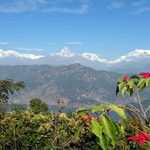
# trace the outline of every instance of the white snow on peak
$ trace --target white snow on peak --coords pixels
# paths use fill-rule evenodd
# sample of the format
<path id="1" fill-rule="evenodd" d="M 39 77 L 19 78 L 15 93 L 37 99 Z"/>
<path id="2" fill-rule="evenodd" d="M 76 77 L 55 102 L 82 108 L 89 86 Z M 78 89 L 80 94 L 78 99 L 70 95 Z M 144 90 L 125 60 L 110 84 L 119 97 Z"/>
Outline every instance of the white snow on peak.
<path id="1" fill-rule="evenodd" d="M 150 50 L 145 50 L 137 49 L 132 53 L 140 54 L 138 55 L 142 54 L 141 55 L 145 54 L 150 55 Z"/>
<path id="2" fill-rule="evenodd" d="M 150 58 L 150 50 L 147 50 L 135 49 L 135 51 L 131 52 L 126 55 L 122 56 L 119 58 L 113 61 L 110 61 L 107 63 L 112 64 L 118 63 L 124 61 L 128 62 L 135 61 L 138 59 L 146 58 Z"/>
<path id="3" fill-rule="evenodd" d="M 13 56 L 14 57 L 22 58 L 34 60 L 37 59 L 44 57 L 45 56 L 40 55 L 28 54 L 23 53 L 19 53 L 15 51 L 11 50 L 3 51 L 5 50 L 0 49 L 0 58 Z"/>
<path id="4" fill-rule="evenodd" d="M 52 53 L 51 56 L 55 56 L 68 57 L 74 57 L 76 55 L 72 53 L 71 52 L 68 48 L 69 47 L 64 47 L 61 51 L 60 53 Z"/>
<path id="5" fill-rule="evenodd" d="M 105 63 L 108 62 L 104 59 L 99 58 L 99 56 L 95 54 L 91 53 L 86 53 L 86 52 L 80 55 L 82 56 L 82 57 L 92 61 L 97 61 Z"/>

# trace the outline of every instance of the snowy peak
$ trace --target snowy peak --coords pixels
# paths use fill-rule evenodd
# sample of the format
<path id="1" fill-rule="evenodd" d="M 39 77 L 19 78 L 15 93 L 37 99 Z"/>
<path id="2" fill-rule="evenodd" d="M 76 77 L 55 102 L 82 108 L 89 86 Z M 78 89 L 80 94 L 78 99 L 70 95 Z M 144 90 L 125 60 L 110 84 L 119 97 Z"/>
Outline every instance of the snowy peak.
<path id="1" fill-rule="evenodd" d="M 76 55 L 72 53 L 71 52 L 68 48 L 69 47 L 64 47 L 61 51 L 60 53 L 52 53 L 51 56 L 55 56 L 68 57 L 74 57 Z"/>
<path id="2" fill-rule="evenodd" d="M 146 54 L 150 55 L 150 50 L 144 50 L 136 49 L 134 52 L 141 54 Z"/>
<path id="3" fill-rule="evenodd" d="M 141 57 L 142 56 L 147 57 L 148 56 L 149 58 L 150 54 L 150 50 L 142 50 L 136 49 L 136 50 L 127 54 L 126 57 Z"/>
<path id="4" fill-rule="evenodd" d="M 75 55 L 72 53 L 71 52 L 68 48 L 69 47 L 64 47 L 61 51 L 61 55 L 67 57 L 71 57 Z"/>
<path id="5" fill-rule="evenodd" d="M 9 57 L 15 57 L 25 59 L 23 58 L 28 59 L 34 60 L 37 59 L 44 57 L 45 56 L 39 55 L 29 54 L 19 53 L 15 51 L 9 50 L 5 51 L 1 49 L 0 50 L 0 58 Z"/>
<path id="6" fill-rule="evenodd" d="M 104 59 L 99 58 L 99 56 L 95 54 L 91 53 L 86 53 L 86 52 L 80 55 L 82 56 L 82 57 L 92 61 L 95 61 L 104 62 L 102 63 L 106 62 L 108 62 Z"/>
<path id="7" fill-rule="evenodd" d="M 136 49 L 135 51 L 131 52 L 126 55 L 122 56 L 119 58 L 113 61 L 109 61 L 108 63 L 113 64 L 125 61 L 126 62 L 138 61 L 139 59 L 142 60 L 147 58 L 150 59 L 150 50 L 146 50 Z"/>

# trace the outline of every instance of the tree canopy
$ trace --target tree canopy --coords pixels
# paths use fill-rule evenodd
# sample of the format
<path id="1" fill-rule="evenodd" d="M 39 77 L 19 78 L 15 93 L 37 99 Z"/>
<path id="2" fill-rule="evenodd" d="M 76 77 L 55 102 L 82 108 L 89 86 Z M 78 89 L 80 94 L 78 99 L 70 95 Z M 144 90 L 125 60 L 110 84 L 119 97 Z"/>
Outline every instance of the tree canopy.
<path id="1" fill-rule="evenodd" d="M 47 111 L 48 111 L 48 105 L 45 103 L 41 101 L 43 100 L 36 98 L 32 99 L 30 101 L 30 107 L 35 114 L 37 114 L 41 112 L 43 112 L 43 113 Z"/>
<path id="2" fill-rule="evenodd" d="M 8 102 L 9 96 L 10 95 L 14 94 L 15 91 L 19 91 L 20 89 L 25 87 L 24 82 L 20 81 L 16 82 L 11 81 L 13 80 L 1 80 L 0 83 L 0 103 Z"/>

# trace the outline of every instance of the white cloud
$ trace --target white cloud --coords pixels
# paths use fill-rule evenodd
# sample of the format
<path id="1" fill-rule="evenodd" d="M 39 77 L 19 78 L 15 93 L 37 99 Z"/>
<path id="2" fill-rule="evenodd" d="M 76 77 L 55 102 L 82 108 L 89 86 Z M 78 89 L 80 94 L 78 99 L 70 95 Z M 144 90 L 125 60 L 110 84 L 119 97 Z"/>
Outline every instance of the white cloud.
<path id="1" fill-rule="evenodd" d="M 138 1 L 137 1 L 131 4 L 131 6 L 135 9 L 130 13 L 133 14 L 137 14 L 135 15 L 143 13 L 148 12 L 150 11 L 150 1 L 148 0 L 140 0 Z"/>
<path id="2" fill-rule="evenodd" d="M 98 42 L 99 45 L 108 45 L 108 43 L 104 42 Z"/>
<path id="3" fill-rule="evenodd" d="M 8 43 L 9 42 L 0 41 L 0 45 L 7 45 Z"/>
<path id="4" fill-rule="evenodd" d="M 60 44 L 55 42 L 51 42 L 49 43 L 44 43 L 46 44 L 55 45 Z"/>
<path id="5" fill-rule="evenodd" d="M 78 41 L 74 41 L 72 42 L 42 42 L 41 44 L 47 45 L 51 44 L 49 45 L 63 45 L 61 44 L 65 45 L 63 44 L 68 45 L 81 45 L 83 43 Z"/>
<path id="6" fill-rule="evenodd" d="M 146 0 L 138 0 L 140 1 L 133 2 L 131 5 L 134 7 L 138 7 L 144 5 L 146 2 Z"/>
<path id="7" fill-rule="evenodd" d="M 63 44 L 70 45 L 81 45 L 83 43 L 79 42 L 63 42 Z"/>
<path id="8" fill-rule="evenodd" d="M 131 12 L 131 13 L 136 15 L 139 14 L 146 12 L 149 12 L 150 10 L 150 6 L 148 7 L 143 7 L 138 9 L 138 10 Z"/>
<path id="9" fill-rule="evenodd" d="M 3 13 L 15 13 L 29 11 L 34 11 L 36 8 L 36 6 L 33 2 L 25 0 L 25 1 L 18 0 L 17 2 L 16 0 L 9 2 L 11 1 L 6 0 L 0 4 L 0 12 Z"/>
<path id="10" fill-rule="evenodd" d="M 72 0 L 17 0 L 9 1 L 11 0 L 6 0 L 0 3 L 0 13 L 11 13 L 28 12 L 45 12 L 49 13 L 53 12 L 58 13 L 58 12 L 63 13 L 70 13 L 83 14 L 88 12 L 89 11 L 89 7 L 90 1 L 88 0 L 78 0 L 80 1 Z M 76 7 L 73 5 L 76 4 Z"/>
<path id="11" fill-rule="evenodd" d="M 44 10 L 41 12 L 46 12 L 46 13 L 50 12 L 65 13 L 70 13 L 79 14 L 83 14 L 89 12 L 89 8 L 88 5 L 84 4 L 83 5 L 82 4 L 80 8 L 69 8 L 65 7 L 67 8 L 55 7 L 51 7 Z"/>
<path id="12" fill-rule="evenodd" d="M 43 49 L 39 48 L 16 48 L 17 50 L 30 51 L 43 51 Z"/>
<path id="13" fill-rule="evenodd" d="M 112 9 L 119 9 L 125 6 L 125 3 L 120 1 L 114 1 L 110 3 L 110 4 L 106 7 L 111 10 Z"/>

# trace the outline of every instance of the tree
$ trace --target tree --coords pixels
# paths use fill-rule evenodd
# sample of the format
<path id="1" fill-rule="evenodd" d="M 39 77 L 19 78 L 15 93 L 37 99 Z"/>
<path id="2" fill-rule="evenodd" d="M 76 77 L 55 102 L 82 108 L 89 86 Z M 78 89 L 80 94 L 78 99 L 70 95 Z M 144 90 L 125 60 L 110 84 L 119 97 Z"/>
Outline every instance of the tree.
<path id="1" fill-rule="evenodd" d="M 10 94 L 14 94 L 15 91 L 19 91 L 20 89 L 25 87 L 24 84 L 25 83 L 21 81 L 15 82 L 14 82 L 11 80 L 1 80 L 0 83 L 0 103 L 3 103 L 8 102 L 9 96 Z"/>
<path id="2" fill-rule="evenodd" d="M 37 114 L 41 112 L 43 112 L 43 113 L 47 111 L 48 111 L 48 105 L 45 103 L 41 101 L 43 100 L 36 98 L 32 99 L 30 101 L 30 107 L 35 114 Z"/>
<path id="3" fill-rule="evenodd" d="M 10 106 L 11 111 L 19 112 L 19 113 L 24 111 L 28 108 L 24 105 L 26 104 L 18 104 L 12 103 Z"/>

